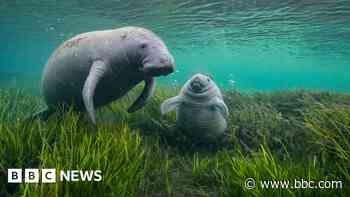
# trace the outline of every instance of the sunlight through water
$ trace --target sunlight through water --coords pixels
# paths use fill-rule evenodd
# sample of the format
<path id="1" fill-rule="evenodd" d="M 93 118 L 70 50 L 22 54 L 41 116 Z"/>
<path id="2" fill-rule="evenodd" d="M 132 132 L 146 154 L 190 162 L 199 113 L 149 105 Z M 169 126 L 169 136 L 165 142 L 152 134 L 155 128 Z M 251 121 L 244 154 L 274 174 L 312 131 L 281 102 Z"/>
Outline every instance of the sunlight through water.
<path id="1" fill-rule="evenodd" d="M 344 92 L 350 92 L 350 0 L 255 0 L 251 1 L 241 0 L 152 0 L 148 1 L 126 0 L 91 0 L 87 1 L 77 0 L 1 0 L 0 5 L 0 41 L 2 45 L 0 56 L 0 83 L 12 84 L 15 77 L 19 82 L 22 78 L 32 82 L 32 86 L 39 88 L 38 82 L 44 65 L 52 51 L 63 41 L 79 33 L 97 30 L 116 28 L 129 25 L 147 27 L 161 36 L 176 59 L 178 69 L 171 76 L 159 78 L 160 83 L 181 85 L 196 72 L 210 73 L 222 88 L 235 88 L 242 91 L 260 91 L 294 89 L 301 88 L 315 90 L 324 90 Z"/>

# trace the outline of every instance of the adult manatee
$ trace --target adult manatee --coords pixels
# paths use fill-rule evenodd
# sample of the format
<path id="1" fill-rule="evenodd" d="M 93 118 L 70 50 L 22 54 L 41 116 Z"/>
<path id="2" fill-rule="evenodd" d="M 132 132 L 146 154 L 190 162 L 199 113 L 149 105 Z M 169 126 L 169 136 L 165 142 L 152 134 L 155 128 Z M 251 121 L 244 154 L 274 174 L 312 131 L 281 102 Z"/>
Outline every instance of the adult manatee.
<path id="1" fill-rule="evenodd" d="M 36 114 L 36 116 L 46 119 L 57 110 L 57 106 L 74 106 L 74 109 L 80 111 L 87 111 L 92 122 L 96 125 L 95 108 L 101 106 L 105 105 L 123 96 L 141 81 L 145 81 L 145 87 L 141 94 L 128 110 L 128 112 L 133 112 L 143 107 L 152 95 L 155 87 L 155 76 L 168 75 L 174 71 L 175 64 L 173 56 L 170 53 L 161 38 L 149 30 L 139 27 L 125 27 L 116 29 L 90 32 L 78 35 L 66 41 L 53 52 L 45 66 L 42 79 L 42 93 L 48 108 Z"/>

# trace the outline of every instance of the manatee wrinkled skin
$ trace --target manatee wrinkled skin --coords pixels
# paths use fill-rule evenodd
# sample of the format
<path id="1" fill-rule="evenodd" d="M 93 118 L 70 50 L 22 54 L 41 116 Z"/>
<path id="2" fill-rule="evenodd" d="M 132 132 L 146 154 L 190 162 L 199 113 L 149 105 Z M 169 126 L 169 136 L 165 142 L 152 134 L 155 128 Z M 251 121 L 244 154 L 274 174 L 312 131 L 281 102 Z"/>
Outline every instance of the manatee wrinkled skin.
<path id="1" fill-rule="evenodd" d="M 56 111 L 57 106 L 74 106 L 74 109 L 80 111 L 87 111 L 93 123 L 96 123 L 95 112 L 95 108 L 109 103 L 120 98 L 139 83 L 145 80 L 145 86 L 143 91 L 139 97 L 127 111 L 133 112 L 143 107 L 148 99 L 152 96 L 155 86 L 155 76 L 167 75 L 174 71 L 175 65 L 174 59 L 161 39 L 155 34 L 149 30 L 139 27 L 124 27 L 116 29 L 90 32 L 78 35 L 66 41 L 53 52 L 45 66 L 42 79 L 42 93 L 48 108 L 36 115 L 46 120 L 52 113 Z"/>
<path id="2" fill-rule="evenodd" d="M 192 135 L 201 139 L 216 139 L 224 136 L 224 134 L 227 129 L 227 120 L 229 113 L 228 109 L 223 100 L 222 95 L 219 89 L 211 78 L 202 74 L 196 74 L 188 81 L 186 83 L 182 88 L 179 95 L 166 100 L 161 105 L 161 113 L 164 114 L 176 109 L 176 125 L 180 128 L 184 129 Z"/>

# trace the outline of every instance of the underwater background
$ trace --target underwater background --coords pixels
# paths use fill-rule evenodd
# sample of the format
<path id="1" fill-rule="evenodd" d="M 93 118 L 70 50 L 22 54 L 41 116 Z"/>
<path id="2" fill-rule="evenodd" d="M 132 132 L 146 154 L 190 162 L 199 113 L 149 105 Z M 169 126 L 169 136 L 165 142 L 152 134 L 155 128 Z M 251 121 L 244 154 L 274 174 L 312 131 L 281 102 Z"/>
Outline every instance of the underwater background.
<path id="1" fill-rule="evenodd" d="M 350 188 L 350 0 L 117 0 L 0 0 L 0 197 L 15 196 L 63 196 L 178 197 L 287 196 L 294 197 L 317 196 L 349 196 Z M 152 30 L 164 40 L 177 63 L 176 71 L 170 75 L 160 78 L 155 93 L 144 108 L 130 114 L 126 110 L 142 91 L 142 86 L 137 86 L 126 96 L 97 111 L 97 125 L 93 126 L 84 115 L 72 110 L 66 113 L 56 113 L 46 121 L 27 119 L 30 115 L 43 109 L 45 105 L 39 93 L 42 70 L 50 54 L 65 40 L 84 32 L 122 27 L 127 25 L 142 26 Z M 222 89 L 224 101 L 229 109 L 228 126 L 224 136 L 211 142 L 202 141 L 190 132 L 176 127 L 176 113 L 162 115 L 159 108 L 162 102 L 178 94 L 180 86 L 196 72 L 211 74 Z M 57 170 L 102 170 L 103 182 L 80 182 L 59 181 L 51 184 L 41 183 L 8 184 L 8 172 L 9 168 L 53 168 Z M 304 188 L 293 187 L 293 180 L 302 180 L 332 183 L 332 187 Z M 264 188 L 261 181 L 291 181 L 291 187 Z M 255 188 L 246 188 L 246 180 L 256 180 Z"/>
<path id="2" fill-rule="evenodd" d="M 161 83 L 181 85 L 196 72 L 210 73 L 221 87 L 234 88 L 244 92 L 300 89 L 321 90 L 340 92 L 350 92 L 350 1 L 346 0 L 232 0 L 151 0 L 147 1 L 127 0 L 60 0 L 0 0 L 0 41 L 1 45 L 0 62 L 0 87 L 32 88 L 34 93 L 39 92 L 41 72 L 49 56 L 61 42 L 79 33 L 90 31 L 115 28 L 129 25 L 142 26 L 150 29 L 159 35 L 164 40 L 177 62 L 177 71 L 171 75 L 160 79 Z"/>

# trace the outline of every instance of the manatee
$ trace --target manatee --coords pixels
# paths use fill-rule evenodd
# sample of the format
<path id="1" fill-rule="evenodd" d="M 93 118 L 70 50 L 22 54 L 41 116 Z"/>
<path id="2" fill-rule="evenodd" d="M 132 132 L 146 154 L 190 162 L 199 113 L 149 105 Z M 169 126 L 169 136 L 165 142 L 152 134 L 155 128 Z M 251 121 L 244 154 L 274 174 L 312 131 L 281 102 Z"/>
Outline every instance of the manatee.
<path id="1" fill-rule="evenodd" d="M 110 30 L 94 31 L 80 34 L 64 42 L 52 53 L 47 62 L 44 69 L 42 79 L 42 92 L 47 108 L 33 116 L 46 120 L 53 113 L 57 111 L 58 106 L 63 106 L 64 109 L 73 106 L 73 109 L 79 111 L 87 111 L 92 123 L 96 124 L 95 108 L 106 105 L 120 98 L 143 80 L 145 84 L 143 91 L 133 104 L 129 107 L 128 112 L 130 113 L 142 108 L 153 94 L 155 87 L 155 77 L 172 73 L 175 68 L 175 61 L 161 38 L 151 31 L 145 28 L 129 26 Z"/>
<path id="2" fill-rule="evenodd" d="M 201 139 L 216 139 L 223 136 L 227 128 L 227 119 L 229 114 L 229 110 L 224 102 L 220 90 L 215 83 L 210 77 L 203 74 L 195 74 L 191 79 L 186 82 L 177 96 L 165 100 L 161 105 L 161 113 L 164 114 L 174 110 L 176 110 L 176 126 L 183 129 L 188 132 L 193 136 L 199 137 Z"/>

